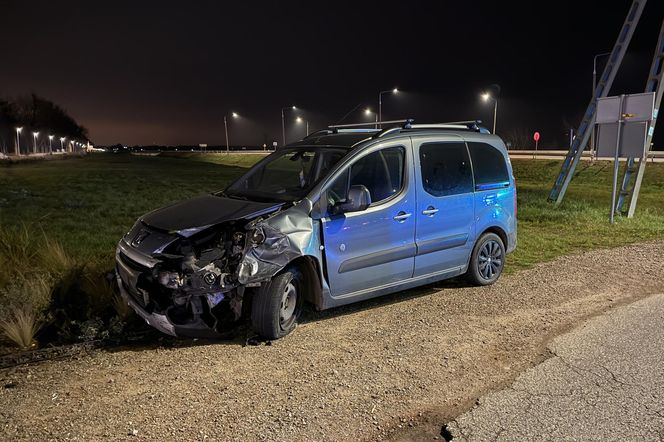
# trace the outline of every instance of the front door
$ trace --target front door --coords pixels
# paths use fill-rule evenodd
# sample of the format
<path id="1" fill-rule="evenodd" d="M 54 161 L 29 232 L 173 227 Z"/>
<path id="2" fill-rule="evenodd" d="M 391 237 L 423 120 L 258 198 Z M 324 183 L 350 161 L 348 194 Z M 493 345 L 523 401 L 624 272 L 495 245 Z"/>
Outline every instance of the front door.
<path id="1" fill-rule="evenodd" d="M 458 136 L 450 135 L 445 137 L 415 139 L 413 142 L 418 193 L 416 216 L 416 233 L 417 255 L 415 259 L 414 277 L 457 269 L 468 262 L 474 238 L 474 193 L 473 174 L 465 141 Z"/>
<path id="2" fill-rule="evenodd" d="M 328 205 L 328 213 L 334 213 L 334 206 L 344 201 L 349 187 L 355 185 L 364 185 L 369 191 L 372 200 L 370 206 L 362 211 L 329 215 L 322 220 L 324 253 L 328 279 L 333 297 L 360 295 L 364 292 L 410 278 L 413 274 L 415 250 L 415 192 L 413 178 L 413 160 L 410 140 L 397 144 L 373 147 L 339 172 L 323 193 Z"/>

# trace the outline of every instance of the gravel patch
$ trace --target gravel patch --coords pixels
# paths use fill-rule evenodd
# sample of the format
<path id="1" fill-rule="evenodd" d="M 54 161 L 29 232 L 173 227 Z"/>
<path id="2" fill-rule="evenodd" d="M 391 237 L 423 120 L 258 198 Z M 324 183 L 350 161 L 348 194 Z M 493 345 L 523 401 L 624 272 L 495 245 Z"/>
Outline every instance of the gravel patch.
<path id="1" fill-rule="evenodd" d="M 589 316 L 613 307 L 664 290 L 664 268 L 658 257 L 664 255 L 663 240 L 592 252 L 561 258 L 503 278 L 492 287 L 467 287 L 460 281 L 446 282 L 327 312 L 308 312 L 306 320 L 291 336 L 267 345 L 243 346 L 244 339 L 201 344 L 180 340 L 177 345 L 123 348 L 115 351 L 99 351 L 76 358 L 44 362 L 0 371 L 0 425 L 7 440 L 175 440 L 385 440 L 440 439 L 440 425 L 472 406 L 476 398 L 513 380 L 520 372 L 546 358 L 545 345 L 549 339 Z"/>

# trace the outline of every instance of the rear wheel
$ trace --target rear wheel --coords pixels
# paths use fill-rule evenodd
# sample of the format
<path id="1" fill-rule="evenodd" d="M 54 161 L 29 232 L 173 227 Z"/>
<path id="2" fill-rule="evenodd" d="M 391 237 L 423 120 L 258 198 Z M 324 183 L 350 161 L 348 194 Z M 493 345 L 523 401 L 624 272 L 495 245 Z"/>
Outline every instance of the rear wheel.
<path id="1" fill-rule="evenodd" d="M 476 243 L 473 250 L 467 274 L 468 279 L 474 284 L 479 285 L 488 285 L 492 284 L 498 279 L 502 272 L 504 266 L 505 256 L 505 247 L 501 238 L 494 233 L 484 233 Z"/>
<path id="2" fill-rule="evenodd" d="M 301 291 L 303 279 L 301 273 L 296 269 L 288 269 L 275 277 L 268 283 L 263 285 L 255 294 L 252 300 L 252 325 L 255 331 L 262 336 L 269 339 L 278 339 L 290 333 L 295 328 L 302 309 L 303 301 L 303 295 Z"/>

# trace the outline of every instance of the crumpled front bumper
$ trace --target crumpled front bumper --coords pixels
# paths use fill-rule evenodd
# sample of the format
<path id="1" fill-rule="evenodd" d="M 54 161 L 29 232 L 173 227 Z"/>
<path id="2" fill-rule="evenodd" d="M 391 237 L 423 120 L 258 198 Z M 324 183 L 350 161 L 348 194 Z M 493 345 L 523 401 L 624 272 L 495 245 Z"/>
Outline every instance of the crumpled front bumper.
<path id="1" fill-rule="evenodd" d="M 147 324 L 166 334 L 173 336 L 177 336 L 175 329 L 175 325 L 164 315 L 148 312 L 134 300 L 125 287 L 121 277 L 119 273 L 116 273 L 117 280 L 119 289 L 122 297 L 128 304 L 139 316 L 145 320 Z"/>
<path id="2" fill-rule="evenodd" d="M 224 336 L 217 331 L 209 326 L 201 319 L 197 321 L 184 324 L 178 324 L 171 321 L 167 315 L 152 311 L 149 299 L 144 299 L 136 286 L 139 277 L 142 272 L 129 264 L 122 259 L 120 255 L 127 247 L 119 247 L 116 253 L 116 278 L 121 296 L 138 315 L 145 320 L 147 324 L 168 335 L 182 337 L 205 338 L 218 338 Z M 134 254 L 128 258 L 136 258 L 138 257 Z M 143 302 L 138 302 L 141 298 Z"/>

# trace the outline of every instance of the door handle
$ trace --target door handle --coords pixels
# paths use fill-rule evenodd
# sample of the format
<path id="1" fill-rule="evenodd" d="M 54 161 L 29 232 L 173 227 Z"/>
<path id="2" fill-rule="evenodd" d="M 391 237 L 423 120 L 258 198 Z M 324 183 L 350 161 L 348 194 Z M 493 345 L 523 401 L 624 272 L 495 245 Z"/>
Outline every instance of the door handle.
<path id="1" fill-rule="evenodd" d="M 423 214 L 431 217 L 435 215 L 435 214 L 440 210 L 432 206 L 428 206 L 427 209 L 423 210 L 422 213 Z"/>
<path id="2" fill-rule="evenodd" d="M 399 222 L 402 222 L 409 218 L 412 214 L 413 213 L 407 213 L 403 211 L 400 211 L 393 219 Z"/>

